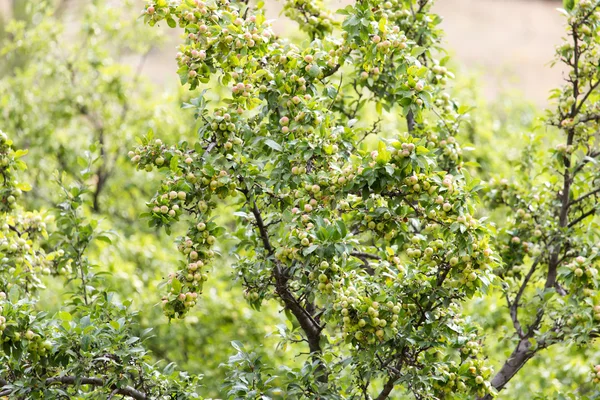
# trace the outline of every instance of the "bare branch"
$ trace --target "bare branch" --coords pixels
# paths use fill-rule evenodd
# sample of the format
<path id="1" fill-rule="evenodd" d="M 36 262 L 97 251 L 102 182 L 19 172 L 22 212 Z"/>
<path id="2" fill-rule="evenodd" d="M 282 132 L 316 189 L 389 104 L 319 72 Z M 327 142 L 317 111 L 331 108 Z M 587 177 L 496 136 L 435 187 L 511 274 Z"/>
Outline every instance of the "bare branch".
<path id="1" fill-rule="evenodd" d="M 593 196 L 599 193 L 600 193 L 600 188 L 598 188 L 594 190 L 587 193 L 572 201 L 571 201 L 570 205 L 573 205 L 578 203 L 582 201 L 591 196 Z"/>
<path id="2" fill-rule="evenodd" d="M 514 300 L 511 304 L 507 296 L 507 299 L 509 306 L 511 318 L 516 331 L 520 338 L 524 338 L 524 333 L 520 324 L 518 317 L 518 310 L 520 303 L 521 298 L 528 284 L 536 269 L 540 259 L 536 259 L 533 263 L 528 273 L 525 277 L 517 293 Z"/>
<path id="3" fill-rule="evenodd" d="M 596 213 L 596 209 L 594 208 L 582 214 L 581 216 L 569 223 L 568 228 L 570 228 L 576 225 L 583 220 L 588 217 L 595 214 Z"/>
<path id="4" fill-rule="evenodd" d="M 378 256 L 373 254 L 362 252 L 351 252 L 350 255 L 361 259 L 368 259 L 377 260 L 381 260 L 381 257 Z"/>

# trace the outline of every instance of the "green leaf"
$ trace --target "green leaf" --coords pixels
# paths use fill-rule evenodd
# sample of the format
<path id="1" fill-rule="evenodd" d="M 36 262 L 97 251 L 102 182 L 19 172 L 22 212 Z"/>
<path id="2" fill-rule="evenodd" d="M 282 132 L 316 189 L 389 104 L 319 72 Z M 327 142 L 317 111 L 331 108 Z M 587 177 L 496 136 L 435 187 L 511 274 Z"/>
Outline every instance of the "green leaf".
<path id="1" fill-rule="evenodd" d="M 30 191 L 32 188 L 30 184 L 26 183 L 20 183 L 16 185 L 17 188 L 25 192 Z"/>
<path id="2" fill-rule="evenodd" d="M 232 65 L 237 66 L 241 65 L 240 64 L 240 61 L 238 57 L 236 55 L 232 54 L 229 58 L 229 62 L 230 61 Z"/>
<path id="3" fill-rule="evenodd" d="M 417 76 L 421 78 L 424 77 L 429 70 L 426 66 L 422 66 L 424 67 L 419 68 L 416 73 L 416 77 Z"/>
<path id="4" fill-rule="evenodd" d="M 174 372 L 176 365 L 176 363 L 174 362 L 170 362 L 172 363 L 167 364 L 163 370 L 163 374 L 168 376 L 172 374 Z"/>
<path id="5" fill-rule="evenodd" d="M 391 157 L 391 155 L 387 148 L 386 144 L 384 142 L 380 141 L 378 145 L 378 154 L 376 160 L 379 163 L 386 163 L 390 161 Z"/>
<path id="6" fill-rule="evenodd" d="M 104 235 L 99 235 L 95 237 L 97 240 L 110 244 L 112 244 L 112 241 L 108 236 Z"/>
<path id="7" fill-rule="evenodd" d="M 175 28 L 177 25 L 176 21 L 171 17 L 169 15 L 166 20 L 169 27 L 171 28 Z"/>
<path id="8" fill-rule="evenodd" d="M 126 345 L 130 345 L 140 340 L 139 339 L 138 337 L 132 337 L 128 339 L 125 342 Z"/>
<path id="9" fill-rule="evenodd" d="M 305 256 L 310 254 L 317 250 L 319 246 L 317 245 L 312 245 L 303 250 L 303 255 L 305 255 Z"/>
<path id="10" fill-rule="evenodd" d="M 422 146 L 417 146 L 416 151 L 417 155 L 420 155 L 429 153 L 429 151 L 426 147 Z"/>
<path id="11" fill-rule="evenodd" d="M 416 46 L 412 49 L 411 54 L 413 57 L 417 57 L 422 54 L 427 50 L 425 47 Z"/>
<path id="12" fill-rule="evenodd" d="M 181 291 L 182 285 L 180 281 L 176 278 L 173 278 L 172 282 L 172 286 L 173 290 L 177 293 Z"/>
<path id="13" fill-rule="evenodd" d="M 282 151 L 282 146 L 273 140 L 271 139 L 267 139 L 264 141 L 267 146 L 277 151 Z"/>
<path id="14" fill-rule="evenodd" d="M 381 33 L 385 33 L 386 31 L 387 19 L 386 17 L 382 17 L 379 21 L 378 26 L 379 30 Z"/>
<path id="15" fill-rule="evenodd" d="M 316 64 L 313 64 L 309 71 L 309 75 L 314 78 L 318 77 L 320 75 L 321 71 L 320 67 L 315 63 Z"/>
<path id="16" fill-rule="evenodd" d="M 22 157 L 29 153 L 27 149 L 17 149 L 14 154 L 14 158 L 17 159 Z"/>
<path id="17" fill-rule="evenodd" d="M 59 319 L 60 319 L 63 321 L 70 321 L 72 320 L 72 316 L 69 312 L 65 311 L 60 311 L 58 314 Z"/>
<path id="18" fill-rule="evenodd" d="M 231 341 L 231 346 L 239 352 L 243 352 L 244 350 L 243 351 L 244 346 L 243 345 L 240 341 L 234 340 L 235 341 Z"/>
<path id="19" fill-rule="evenodd" d="M 342 238 L 344 238 L 347 234 L 347 229 L 345 224 L 342 220 L 338 220 L 336 223 L 338 227 L 338 230 Z"/>
<path id="20" fill-rule="evenodd" d="M 91 317 L 89 316 L 85 316 L 80 320 L 79 325 L 83 328 L 85 328 L 91 325 Z"/>
<path id="21" fill-rule="evenodd" d="M 178 163 L 179 157 L 177 156 L 175 156 L 171 158 L 169 166 L 171 171 L 176 172 L 178 169 Z"/>

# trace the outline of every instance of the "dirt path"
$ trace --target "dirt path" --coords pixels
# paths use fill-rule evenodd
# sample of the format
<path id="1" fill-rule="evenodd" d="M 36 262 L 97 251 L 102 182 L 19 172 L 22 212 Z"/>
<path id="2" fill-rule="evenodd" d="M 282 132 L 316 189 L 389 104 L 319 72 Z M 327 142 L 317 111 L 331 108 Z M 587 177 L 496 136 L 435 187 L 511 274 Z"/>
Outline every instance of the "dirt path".
<path id="1" fill-rule="evenodd" d="M 562 3 L 550 1 L 454 0 L 438 0 L 435 8 L 438 13 L 444 17 L 443 27 L 446 32 L 448 48 L 456 57 L 459 63 L 471 71 L 476 71 L 482 74 L 480 81 L 488 97 L 494 97 L 501 89 L 517 89 L 527 98 L 542 106 L 546 105 L 549 90 L 562 83 L 562 73 L 559 67 L 550 68 L 549 63 L 553 58 L 555 46 L 560 43 L 564 32 L 562 16 L 556 10 Z"/>

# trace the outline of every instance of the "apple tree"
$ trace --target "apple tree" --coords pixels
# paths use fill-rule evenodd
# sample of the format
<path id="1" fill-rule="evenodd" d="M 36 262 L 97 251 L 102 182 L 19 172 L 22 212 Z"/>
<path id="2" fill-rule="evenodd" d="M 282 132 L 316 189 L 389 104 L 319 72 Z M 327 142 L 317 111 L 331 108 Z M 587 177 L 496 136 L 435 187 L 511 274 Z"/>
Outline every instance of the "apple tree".
<path id="1" fill-rule="evenodd" d="M 160 168 L 166 174 L 145 215 L 153 226 L 171 227 L 176 221 L 185 221 L 190 229 L 176 241 L 184 260 L 170 276 L 162 302 L 166 316 L 182 319 L 197 302 L 204 286 L 209 285 L 216 240 L 226 232 L 237 237 L 235 275 L 244 284 L 247 300 L 257 309 L 270 300 L 278 301 L 293 325 L 280 334 L 300 354 L 309 351 L 303 366 L 275 379 L 238 345 L 241 354 L 233 358 L 227 393 L 237 399 L 285 392 L 284 397 L 335 398 L 358 397 L 388 399 L 395 387 L 419 397 L 482 395 L 495 392 L 488 380 L 492 373 L 481 353 L 476 326 L 460 312 L 462 301 L 486 290 L 494 278 L 492 272 L 497 263 L 486 226 L 474 215 L 473 201 L 480 186 L 464 169 L 456 133 L 463 112 L 443 89 L 452 74 L 434 55 L 439 42 L 439 17 L 430 13 L 431 3 L 361 1 L 340 11 L 346 17 L 340 24 L 319 6 L 319 2 L 286 2 L 285 13 L 299 22 L 308 36 L 302 47 L 276 36 L 261 7 L 240 2 L 167 1 L 149 3 L 142 16 L 151 26 L 161 21 L 185 30 L 185 39 L 177 56 L 181 81 L 192 89 L 216 79 L 232 91 L 213 105 L 202 94 L 187 105 L 202 122 L 196 141 L 170 144 L 149 136 L 129 156 L 140 169 Z M 402 113 L 407 125 L 378 143 L 377 150 L 365 151 L 360 144 L 366 136 L 382 132 L 381 123 L 357 118 L 364 109 Z M 232 205 L 238 222 L 229 230 L 216 224 L 213 209 L 222 201 Z"/>

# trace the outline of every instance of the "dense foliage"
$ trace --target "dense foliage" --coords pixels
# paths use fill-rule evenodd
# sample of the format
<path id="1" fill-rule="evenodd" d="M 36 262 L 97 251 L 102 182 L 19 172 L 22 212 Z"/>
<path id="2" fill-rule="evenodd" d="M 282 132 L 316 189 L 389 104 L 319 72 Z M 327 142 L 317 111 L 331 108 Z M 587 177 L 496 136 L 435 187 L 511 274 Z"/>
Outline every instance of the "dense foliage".
<path id="1" fill-rule="evenodd" d="M 156 29 L 131 24 L 131 8 L 105 7 L 97 1 L 84 11 L 77 36 L 67 31 L 56 8 L 32 3 L 21 21 L 9 23 L 1 53 L 8 61 L 2 68 L 0 103 L 0 168 L 3 184 L 0 194 L 0 338 L 0 398 L 199 398 L 203 396 L 237 399 L 297 398 L 344 399 L 456 399 L 524 396 L 546 398 L 596 398 L 599 375 L 592 344 L 600 316 L 596 241 L 598 108 L 600 3 L 584 0 L 566 4 L 567 36 L 555 59 L 568 69 L 565 86 L 552 93 L 557 107 L 535 124 L 524 106 L 508 112 L 503 130 L 487 126 L 493 116 L 449 95 L 454 75 L 441 46 L 440 20 L 428 0 L 362 0 L 333 14 L 318 1 L 287 0 L 282 13 L 299 24 L 303 37 L 288 39 L 278 36 L 264 14 L 264 4 L 242 1 L 160 0 L 147 3 L 140 18 L 149 26 L 164 25 L 184 32 L 177 59 L 180 82 L 191 90 L 164 97 L 139 74 L 147 53 L 161 42 Z M 510 162 L 497 149 L 520 137 L 524 154 Z M 552 368 L 562 384 L 529 383 Z M 130 51 L 140 54 L 140 64 L 132 70 L 119 57 Z M 563 370 L 547 363 L 554 357 L 581 367 Z M 537 372 L 511 381 L 522 368 Z M 478 144 L 474 152 L 462 141 Z M 530 131 L 522 137 L 514 129 Z"/>

